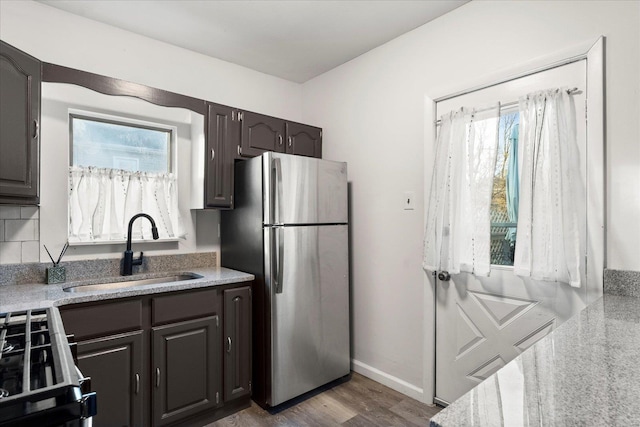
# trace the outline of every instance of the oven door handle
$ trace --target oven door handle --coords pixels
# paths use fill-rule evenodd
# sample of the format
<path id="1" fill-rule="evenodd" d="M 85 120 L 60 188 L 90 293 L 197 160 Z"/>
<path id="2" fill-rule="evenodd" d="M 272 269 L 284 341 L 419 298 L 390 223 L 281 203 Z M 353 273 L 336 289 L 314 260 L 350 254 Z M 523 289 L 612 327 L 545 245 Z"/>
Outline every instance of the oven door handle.
<path id="1" fill-rule="evenodd" d="M 77 366 L 75 366 L 75 369 L 77 374 L 81 392 L 82 394 L 86 394 L 91 393 L 91 377 L 85 377 L 82 372 L 81 372 Z"/>
<path id="2" fill-rule="evenodd" d="M 82 419 L 87 419 L 92 417 L 97 414 L 97 399 L 96 392 L 90 392 L 92 393 L 83 394 L 81 401 L 80 400 L 82 413 L 81 415 Z"/>
<path id="3" fill-rule="evenodd" d="M 84 375 L 76 365 L 75 369 L 78 376 L 80 389 L 82 396 L 79 402 L 80 404 L 80 411 L 81 419 L 89 419 L 97 414 L 97 397 L 96 392 L 91 392 L 91 378 Z"/>

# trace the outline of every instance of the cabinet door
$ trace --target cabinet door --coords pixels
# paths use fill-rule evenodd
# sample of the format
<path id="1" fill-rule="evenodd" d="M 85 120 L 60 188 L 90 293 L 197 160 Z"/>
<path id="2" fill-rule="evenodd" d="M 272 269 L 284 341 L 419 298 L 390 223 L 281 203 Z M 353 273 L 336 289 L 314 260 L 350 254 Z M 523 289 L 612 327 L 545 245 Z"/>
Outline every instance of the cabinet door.
<path id="1" fill-rule="evenodd" d="M 250 394 L 251 384 L 251 290 L 249 286 L 224 290 L 224 324 L 225 338 L 224 343 L 225 347 L 224 358 L 224 398 L 225 402 Z"/>
<path id="2" fill-rule="evenodd" d="M 92 340 L 78 342 L 78 366 L 84 375 L 91 377 L 92 390 L 97 393 L 98 405 L 98 413 L 93 419 L 93 426 L 139 426 L 143 424 L 143 404 L 145 397 L 146 372 L 143 360 L 143 330 Z"/>
<path id="3" fill-rule="evenodd" d="M 243 157 L 253 157 L 258 156 L 267 151 L 284 152 L 284 142 L 285 124 L 284 120 L 251 112 L 245 111 L 241 113 L 241 149 L 239 154 Z"/>
<path id="4" fill-rule="evenodd" d="M 41 63 L 36 59 L 17 49 L 0 41 L 0 203 L 38 204 L 38 200 L 39 138 Z"/>
<path id="5" fill-rule="evenodd" d="M 221 363 L 219 319 L 218 315 L 152 328 L 152 413 L 152 425 L 157 426 L 165 425 L 205 410 L 219 406 L 221 385 L 220 370 Z"/>
<path id="6" fill-rule="evenodd" d="M 233 108 L 221 105 L 208 103 L 207 127 L 206 180 L 206 206 L 216 208 L 233 208 L 233 169 L 235 153 L 239 142 L 239 122 L 232 119 Z"/>
<path id="7" fill-rule="evenodd" d="M 287 122 L 286 127 L 286 153 L 290 154 L 306 156 L 318 158 L 322 158 L 322 129 L 315 127 L 298 123 L 291 122 Z"/>

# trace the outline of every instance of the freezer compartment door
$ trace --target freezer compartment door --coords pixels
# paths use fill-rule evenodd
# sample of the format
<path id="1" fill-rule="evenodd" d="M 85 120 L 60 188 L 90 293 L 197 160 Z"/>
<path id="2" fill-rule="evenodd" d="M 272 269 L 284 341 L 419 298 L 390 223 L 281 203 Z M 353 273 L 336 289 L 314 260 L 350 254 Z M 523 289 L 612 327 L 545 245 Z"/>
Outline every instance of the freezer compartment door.
<path id="1" fill-rule="evenodd" d="M 266 153 L 262 156 L 264 180 L 263 195 L 264 201 L 263 220 L 264 224 L 328 224 L 347 223 L 347 165 L 343 162 L 337 162 L 278 153 Z"/>
<path id="2" fill-rule="evenodd" d="M 265 228 L 266 240 L 272 249 L 268 252 L 272 255 L 270 273 L 267 282 L 271 284 L 271 320 L 272 388 L 267 400 L 272 407 L 350 373 L 349 283 L 348 278 L 348 227 L 344 225 L 329 226 L 281 227 Z M 280 263 L 279 254 L 284 257 Z"/>

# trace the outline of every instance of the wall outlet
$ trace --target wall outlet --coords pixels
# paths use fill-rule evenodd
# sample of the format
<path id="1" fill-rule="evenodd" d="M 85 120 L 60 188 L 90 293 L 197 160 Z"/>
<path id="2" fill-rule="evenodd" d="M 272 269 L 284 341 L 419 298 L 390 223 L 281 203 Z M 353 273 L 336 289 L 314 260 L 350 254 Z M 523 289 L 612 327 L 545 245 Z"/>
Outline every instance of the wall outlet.
<path id="1" fill-rule="evenodd" d="M 414 191 L 406 191 L 402 194 L 404 195 L 403 200 L 403 209 L 406 210 L 414 210 L 415 208 L 415 200 L 416 196 Z"/>

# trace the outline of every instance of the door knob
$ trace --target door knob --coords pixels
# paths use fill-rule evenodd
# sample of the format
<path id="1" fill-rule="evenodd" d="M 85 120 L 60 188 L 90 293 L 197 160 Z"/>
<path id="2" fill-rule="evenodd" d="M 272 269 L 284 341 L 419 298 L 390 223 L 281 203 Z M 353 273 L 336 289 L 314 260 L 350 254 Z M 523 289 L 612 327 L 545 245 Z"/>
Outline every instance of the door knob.
<path id="1" fill-rule="evenodd" d="M 450 279 L 450 274 L 446 271 L 440 271 L 437 276 L 440 281 L 449 281 Z"/>

